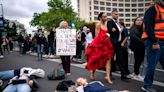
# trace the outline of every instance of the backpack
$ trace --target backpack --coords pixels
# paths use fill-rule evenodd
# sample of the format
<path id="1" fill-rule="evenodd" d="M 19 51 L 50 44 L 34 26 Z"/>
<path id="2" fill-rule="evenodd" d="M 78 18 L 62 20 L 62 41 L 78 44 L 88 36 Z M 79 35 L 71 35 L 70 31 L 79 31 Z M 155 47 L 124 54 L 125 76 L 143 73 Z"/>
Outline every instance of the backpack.
<path id="1" fill-rule="evenodd" d="M 72 80 L 69 80 L 60 82 L 59 83 L 56 88 L 57 91 L 61 91 L 74 92 L 73 90 L 75 90 L 75 84 Z"/>
<path id="2" fill-rule="evenodd" d="M 63 69 L 56 69 L 52 70 L 48 75 L 47 78 L 50 80 L 60 80 L 65 79 L 65 73 Z"/>

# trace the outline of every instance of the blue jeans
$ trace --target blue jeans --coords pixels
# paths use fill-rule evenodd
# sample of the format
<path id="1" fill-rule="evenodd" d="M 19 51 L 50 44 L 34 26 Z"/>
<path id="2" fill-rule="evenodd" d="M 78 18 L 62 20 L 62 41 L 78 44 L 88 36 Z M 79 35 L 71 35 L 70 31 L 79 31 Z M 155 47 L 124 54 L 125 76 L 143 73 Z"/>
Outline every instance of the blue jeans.
<path id="1" fill-rule="evenodd" d="M 26 83 L 22 84 L 19 84 L 15 85 L 11 84 L 6 87 L 3 91 L 4 92 L 31 92 L 31 90 L 30 86 Z"/>
<path id="2" fill-rule="evenodd" d="M 9 71 L 4 71 L 0 72 L 0 79 L 4 80 L 13 78 L 15 75 L 14 74 L 14 70 L 7 70 Z"/>
<path id="3" fill-rule="evenodd" d="M 49 53 L 50 55 L 54 55 L 54 43 L 53 42 L 49 42 Z"/>
<path id="4" fill-rule="evenodd" d="M 18 44 L 19 46 L 19 50 L 20 54 L 23 54 L 23 51 L 24 43 L 19 42 Z"/>
<path id="5" fill-rule="evenodd" d="M 43 44 L 37 44 L 37 54 L 38 60 L 42 60 L 43 56 L 43 52 L 44 46 Z"/>
<path id="6" fill-rule="evenodd" d="M 159 41 L 160 49 L 161 50 L 154 50 L 152 49 L 152 45 L 150 41 L 148 40 L 146 40 L 145 43 L 147 55 L 147 63 L 146 74 L 144 80 L 144 88 L 148 88 L 153 86 L 152 85 L 154 78 L 154 74 L 156 66 L 156 65 L 158 62 L 159 60 L 162 66 L 164 63 L 164 41 Z"/>

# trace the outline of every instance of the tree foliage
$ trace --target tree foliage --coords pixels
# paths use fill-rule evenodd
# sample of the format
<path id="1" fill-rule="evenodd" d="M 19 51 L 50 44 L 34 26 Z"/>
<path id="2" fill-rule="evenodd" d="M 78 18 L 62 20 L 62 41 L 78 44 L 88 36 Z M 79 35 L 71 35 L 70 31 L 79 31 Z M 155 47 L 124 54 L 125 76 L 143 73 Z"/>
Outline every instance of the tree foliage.
<path id="1" fill-rule="evenodd" d="M 38 26 L 43 27 L 48 30 L 55 26 L 56 27 L 58 27 L 59 23 L 63 20 L 67 21 L 70 25 L 73 21 L 75 24 L 77 29 L 80 26 L 85 24 L 85 21 L 81 21 L 77 16 L 77 13 L 75 13 L 72 7 L 71 2 L 70 0 L 49 0 L 47 4 L 48 4 L 49 8 L 47 12 L 38 13 L 34 13 L 33 16 L 33 18 L 30 23 L 33 26 Z"/>

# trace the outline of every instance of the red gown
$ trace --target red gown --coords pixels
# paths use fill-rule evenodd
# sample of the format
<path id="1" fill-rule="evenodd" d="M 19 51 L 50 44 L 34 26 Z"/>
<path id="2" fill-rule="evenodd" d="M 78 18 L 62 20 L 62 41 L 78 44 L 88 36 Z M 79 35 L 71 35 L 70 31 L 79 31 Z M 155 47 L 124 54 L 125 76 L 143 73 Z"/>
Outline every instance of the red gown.
<path id="1" fill-rule="evenodd" d="M 89 70 L 94 70 L 98 69 L 103 70 L 105 69 L 106 62 L 111 58 L 113 58 L 114 54 L 114 49 L 109 38 L 108 38 L 106 34 L 107 32 L 107 30 L 100 29 L 100 31 L 97 37 L 95 37 L 95 38 L 89 46 L 87 47 L 85 55 L 87 57 L 88 61 L 86 67 Z"/>

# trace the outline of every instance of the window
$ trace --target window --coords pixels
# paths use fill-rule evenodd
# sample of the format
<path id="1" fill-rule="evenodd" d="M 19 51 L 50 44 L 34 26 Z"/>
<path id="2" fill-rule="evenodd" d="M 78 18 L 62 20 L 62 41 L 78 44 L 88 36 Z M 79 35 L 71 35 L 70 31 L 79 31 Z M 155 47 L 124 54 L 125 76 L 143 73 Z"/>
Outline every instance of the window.
<path id="1" fill-rule="evenodd" d="M 111 16 L 111 13 L 107 13 L 107 16 Z"/>
<path id="2" fill-rule="evenodd" d="M 123 12 L 124 10 L 123 9 L 119 9 L 119 12 Z"/>
<path id="3" fill-rule="evenodd" d="M 137 5 L 136 4 L 132 4 L 132 7 L 136 7 Z"/>
<path id="4" fill-rule="evenodd" d="M 117 8 L 113 8 L 113 10 L 117 10 Z"/>
<path id="5" fill-rule="evenodd" d="M 94 20 L 98 20 L 98 18 L 96 17 L 94 17 Z"/>
<path id="6" fill-rule="evenodd" d="M 126 14 L 126 17 L 130 17 L 130 14 Z"/>
<path id="7" fill-rule="evenodd" d="M 105 3 L 104 2 L 100 2 L 100 5 L 105 5 Z"/>
<path id="8" fill-rule="evenodd" d="M 144 9 L 140 9 L 137 11 L 141 12 L 144 12 Z"/>
<path id="9" fill-rule="evenodd" d="M 125 7 L 130 7 L 130 4 L 125 4 Z"/>
<path id="10" fill-rule="evenodd" d="M 125 9 L 125 12 L 130 12 L 130 9 Z"/>
<path id="11" fill-rule="evenodd" d="M 105 10 L 105 7 L 100 7 L 100 10 Z"/>
<path id="12" fill-rule="evenodd" d="M 126 19 L 126 22 L 130 22 L 130 19 Z"/>
<path id="13" fill-rule="evenodd" d="M 149 6 L 150 4 L 151 3 L 146 3 L 145 6 Z"/>
<path id="14" fill-rule="evenodd" d="M 89 5 L 91 5 L 91 1 L 90 0 Z"/>
<path id="15" fill-rule="evenodd" d="M 138 4 L 138 7 L 143 7 L 143 4 Z"/>
<path id="16" fill-rule="evenodd" d="M 94 11 L 94 15 L 98 15 L 99 13 L 100 12 Z"/>
<path id="17" fill-rule="evenodd" d="M 94 4 L 98 4 L 98 1 L 94 1 Z"/>
<path id="18" fill-rule="evenodd" d="M 91 6 L 90 9 L 91 11 Z"/>
<path id="19" fill-rule="evenodd" d="M 119 14 L 120 17 L 124 17 L 124 14 Z"/>
<path id="20" fill-rule="evenodd" d="M 120 22 L 124 22 L 124 19 L 119 19 Z"/>
<path id="21" fill-rule="evenodd" d="M 136 9 L 132 9 L 132 12 L 136 12 L 137 10 Z"/>
<path id="22" fill-rule="evenodd" d="M 123 4 L 119 4 L 119 7 L 123 7 Z"/>
<path id="23" fill-rule="evenodd" d="M 139 17 L 143 16 L 143 14 L 139 14 Z"/>
<path id="24" fill-rule="evenodd" d="M 106 8 L 107 11 L 111 11 L 111 8 Z"/>
<path id="25" fill-rule="evenodd" d="M 94 9 L 97 10 L 100 8 L 98 6 L 94 6 Z"/>
<path id="26" fill-rule="evenodd" d="M 125 2 L 130 2 L 130 0 L 125 0 Z"/>
<path id="27" fill-rule="evenodd" d="M 92 15 L 90 11 L 90 17 Z"/>
<path id="28" fill-rule="evenodd" d="M 127 27 L 130 27 L 130 24 L 126 24 Z"/>
<path id="29" fill-rule="evenodd" d="M 126 22 L 130 22 L 130 19 L 126 19 Z"/>
<path id="30" fill-rule="evenodd" d="M 111 6 L 111 4 L 112 3 L 108 2 L 107 1 L 106 6 Z"/>
<path id="31" fill-rule="evenodd" d="M 117 3 L 113 3 L 112 6 L 117 6 Z"/>
<path id="32" fill-rule="evenodd" d="M 132 17 L 137 17 L 137 14 L 132 14 Z"/>

